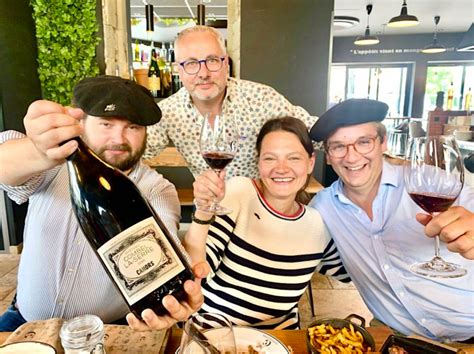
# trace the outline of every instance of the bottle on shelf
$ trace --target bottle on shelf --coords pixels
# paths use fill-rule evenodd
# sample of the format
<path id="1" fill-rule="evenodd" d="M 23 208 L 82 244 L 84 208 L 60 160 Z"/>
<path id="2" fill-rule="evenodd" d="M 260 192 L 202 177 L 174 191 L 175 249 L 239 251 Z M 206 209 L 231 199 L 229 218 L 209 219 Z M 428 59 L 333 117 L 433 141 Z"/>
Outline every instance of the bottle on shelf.
<path id="1" fill-rule="evenodd" d="M 182 84 L 179 77 L 179 73 L 178 69 L 179 65 L 175 60 L 175 53 L 173 43 L 170 43 L 170 47 L 168 51 L 168 60 L 170 65 L 171 77 L 171 91 L 172 93 L 176 93 L 182 86 Z"/>
<path id="2" fill-rule="evenodd" d="M 165 60 L 166 56 L 166 50 L 164 47 L 164 43 L 162 47 L 157 52 L 157 57 L 158 65 L 161 71 L 162 70 L 163 70 L 166 64 Z"/>
<path id="3" fill-rule="evenodd" d="M 140 47 L 138 41 L 138 40 L 135 41 L 134 50 L 134 57 L 133 61 L 136 62 L 140 62 L 141 58 L 140 57 Z"/>
<path id="4" fill-rule="evenodd" d="M 172 81 L 171 68 L 169 62 L 166 62 L 164 69 L 161 71 L 162 79 L 162 87 L 161 85 L 162 91 L 162 97 L 164 98 L 168 97 L 173 93 L 172 90 Z"/>
<path id="5" fill-rule="evenodd" d="M 452 81 L 448 89 L 447 94 L 447 110 L 452 110 L 453 106 L 454 92 L 453 82 Z"/>
<path id="6" fill-rule="evenodd" d="M 182 285 L 188 279 L 195 279 L 189 264 L 179 247 L 159 217 L 131 180 L 120 171 L 104 162 L 79 138 L 75 138 L 78 143 L 78 149 L 67 158 L 72 206 L 81 228 L 91 246 L 132 312 L 140 319 L 143 309 L 149 308 L 159 315 L 164 315 L 166 311 L 162 304 L 163 297 L 170 293 L 180 301 L 187 297 Z"/>
<path id="7" fill-rule="evenodd" d="M 171 43 L 170 41 L 169 46 L 167 60 L 170 64 L 174 63 L 175 59 L 174 48 L 172 41 Z"/>
<path id="8" fill-rule="evenodd" d="M 468 112 L 472 111 L 471 110 L 472 95 L 471 88 L 469 88 L 468 91 L 465 96 L 464 103 L 464 110 L 466 110 Z"/>
<path id="9" fill-rule="evenodd" d="M 151 51 L 151 55 L 149 68 L 148 73 L 148 83 L 149 89 L 152 95 L 156 98 L 161 97 L 161 74 L 160 69 L 158 63 L 158 55 L 154 47 Z"/>

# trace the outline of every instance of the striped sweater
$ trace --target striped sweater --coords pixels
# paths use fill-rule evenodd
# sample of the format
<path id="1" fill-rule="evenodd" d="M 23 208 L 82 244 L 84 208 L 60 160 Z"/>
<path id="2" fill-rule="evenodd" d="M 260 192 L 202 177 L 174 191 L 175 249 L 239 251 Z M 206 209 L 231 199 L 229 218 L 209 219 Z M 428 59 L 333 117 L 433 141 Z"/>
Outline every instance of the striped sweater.
<path id="1" fill-rule="evenodd" d="M 210 227 L 206 247 L 207 259 L 211 267 L 211 272 L 203 286 L 205 301 L 201 311 L 223 313 L 236 325 L 252 326 L 263 329 L 290 329 L 298 327 L 298 301 L 305 290 L 315 270 L 323 274 L 331 275 L 342 281 L 350 281 L 339 258 L 336 248 L 325 227 L 320 215 L 316 210 L 304 206 L 294 215 L 283 215 L 274 210 L 264 199 L 251 179 L 243 177 L 234 177 L 226 183 L 226 196 L 222 202 L 224 206 L 231 208 L 233 212 L 226 216 L 219 216 Z"/>

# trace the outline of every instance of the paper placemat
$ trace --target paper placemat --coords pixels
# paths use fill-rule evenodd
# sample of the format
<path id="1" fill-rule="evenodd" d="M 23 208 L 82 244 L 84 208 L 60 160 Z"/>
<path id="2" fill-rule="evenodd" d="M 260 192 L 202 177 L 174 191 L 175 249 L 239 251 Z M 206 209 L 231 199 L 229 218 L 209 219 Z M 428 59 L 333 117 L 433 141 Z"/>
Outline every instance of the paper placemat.
<path id="1" fill-rule="evenodd" d="M 135 331 L 128 326 L 120 325 L 108 325 L 104 325 L 105 332 L 104 341 L 106 354 L 137 353 L 135 354 L 164 353 L 171 331 L 170 329 L 166 330 L 142 332 Z M 58 354 L 64 353 L 64 349 L 62 348 L 59 333 L 64 320 L 55 318 L 50 320 L 34 321 L 26 323 L 21 326 L 7 338 L 4 344 L 19 342 L 35 341 L 49 344 L 55 348 Z"/>

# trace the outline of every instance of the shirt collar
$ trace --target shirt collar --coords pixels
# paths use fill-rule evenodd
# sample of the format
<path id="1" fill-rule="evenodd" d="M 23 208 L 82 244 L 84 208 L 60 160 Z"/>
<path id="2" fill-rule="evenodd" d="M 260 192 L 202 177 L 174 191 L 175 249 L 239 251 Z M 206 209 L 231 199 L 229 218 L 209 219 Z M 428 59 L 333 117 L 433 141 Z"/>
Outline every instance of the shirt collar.
<path id="1" fill-rule="evenodd" d="M 401 183 L 400 178 L 403 178 L 403 174 L 397 174 L 395 166 L 389 163 L 384 159 L 381 180 L 380 185 L 391 185 L 397 188 Z M 344 195 L 344 186 L 342 180 L 339 178 L 335 183 L 334 187 L 334 191 L 333 193 L 336 198 L 337 196 L 339 200 L 344 203 L 353 203 Z"/>
<path id="2" fill-rule="evenodd" d="M 130 172 L 127 176 L 130 179 L 135 182 L 137 181 L 141 164 L 143 164 L 143 161 L 141 160 L 133 166 Z"/>

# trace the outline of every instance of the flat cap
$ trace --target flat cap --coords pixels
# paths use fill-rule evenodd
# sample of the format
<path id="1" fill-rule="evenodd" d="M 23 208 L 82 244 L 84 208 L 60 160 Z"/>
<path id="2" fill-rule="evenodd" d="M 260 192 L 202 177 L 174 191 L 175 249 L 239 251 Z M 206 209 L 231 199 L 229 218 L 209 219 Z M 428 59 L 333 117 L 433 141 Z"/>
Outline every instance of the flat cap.
<path id="1" fill-rule="evenodd" d="M 388 109 L 388 105 L 379 101 L 367 99 L 350 99 L 335 105 L 325 112 L 321 116 L 311 128 L 310 133 L 311 138 L 317 142 L 322 141 L 328 138 L 339 128 L 348 126 L 361 124 L 374 121 L 382 121 L 386 116 Z"/>
<path id="2" fill-rule="evenodd" d="M 130 80 L 114 76 L 103 75 L 91 78 L 86 78 L 77 83 L 73 91 L 73 104 L 81 109 L 89 115 L 100 117 L 118 117 L 126 119 L 135 124 L 143 126 L 152 125 L 160 121 L 162 114 L 149 91 L 144 87 Z"/>

